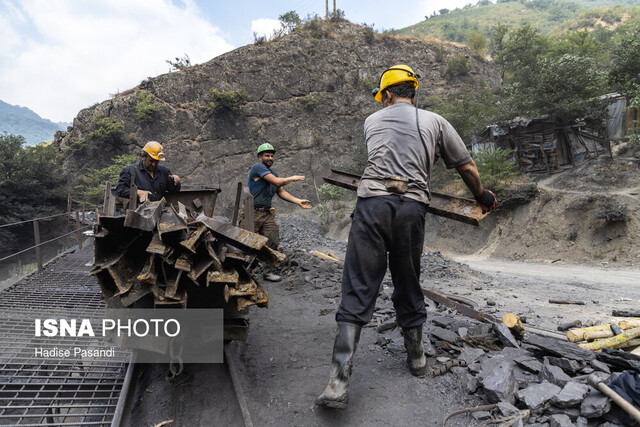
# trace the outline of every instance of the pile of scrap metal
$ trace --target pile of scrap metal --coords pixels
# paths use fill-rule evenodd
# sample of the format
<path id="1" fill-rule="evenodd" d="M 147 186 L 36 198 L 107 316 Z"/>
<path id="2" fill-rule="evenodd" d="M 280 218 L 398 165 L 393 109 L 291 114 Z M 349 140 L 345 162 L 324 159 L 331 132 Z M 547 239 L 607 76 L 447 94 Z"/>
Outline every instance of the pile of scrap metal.
<path id="1" fill-rule="evenodd" d="M 284 255 L 266 246 L 267 238 L 232 225 L 227 218 L 212 216 L 217 190 L 178 192 L 155 202 L 146 202 L 135 209 L 127 209 L 125 215 L 99 214 L 95 231 L 95 253 L 94 266 L 90 273 L 96 276 L 108 308 L 140 308 L 163 307 L 174 308 L 225 308 L 225 339 L 245 339 L 248 326 L 248 306 L 268 307 L 268 296 L 263 287 L 251 277 L 248 268 L 255 258 L 277 265 L 286 259 Z"/>

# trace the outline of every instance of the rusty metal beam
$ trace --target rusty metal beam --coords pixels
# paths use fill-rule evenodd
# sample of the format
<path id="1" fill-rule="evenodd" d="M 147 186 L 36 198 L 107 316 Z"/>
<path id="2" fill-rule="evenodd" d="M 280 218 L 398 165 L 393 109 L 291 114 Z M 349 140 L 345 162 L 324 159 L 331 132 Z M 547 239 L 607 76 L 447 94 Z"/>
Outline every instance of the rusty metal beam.
<path id="1" fill-rule="evenodd" d="M 177 259 L 175 262 L 175 268 L 177 269 L 188 273 L 188 272 L 192 271 L 193 267 L 193 262 L 190 256 L 186 253 L 182 253 Z"/>
<path id="2" fill-rule="evenodd" d="M 169 208 L 164 210 L 157 226 L 158 233 L 160 238 L 164 240 L 163 235 L 171 233 L 171 234 L 176 233 L 179 240 L 183 240 L 187 237 L 188 227 L 186 223 L 175 211 L 170 205 Z M 184 237 L 180 236 L 184 232 Z"/>
<path id="3" fill-rule="evenodd" d="M 466 305 L 456 302 L 445 296 L 422 288 L 422 291 L 425 296 L 433 301 L 453 309 L 468 317 L 481 321 L 485 320 L 496 323 L 502 321 L 489 314 L 483 313 L 473 309 Z"/>
<path id="4" fill-rule="evenodd" d="M 207 231 L 207 227 L 203 224 L 200 224 L 194 232 L 192 232 L 188 239 L 181 241 L 180 244 L 191 252 L 195 254 L 196 252 L 196 246 L 199 240 L 203 234 Z"/>
<path id="5" fill-rule="evenodd" d="M 207 287 L 211 283 L 233 284 L 235 286 L 239 280 L 239 276 L 238 271 L 234 270 L 226 270 L 224 271 L 209 271 L 207 274 Z"/>
<path id="6" fill-rule="evenodd" d="M 183 203 L 186 207 L 193 210 L 199 214 L 202 213 L 209 217 L 213 216 L 214 209 L 217 196 L 221 189 L 197 190 L 187 190 L 183 189 L 182 191 L 170 193 L 165 196 L 168 204 L 179 202 Z"/>
<path id="7" fill-rule="evenodd" d="M 129 291 L 125 294 L 121 295 L 120 300 L 121 304 L 125 307 L 129 307 L 142 298 L 150 293 L 151 293 L 151 285 L 144 283 L 136 282 Z"/>
<path id="8" fill-rule="evenodd" d="M 156 254 L 150 254 L 143 268 L 138 276 L 137 275 L 137 280 L 149 284 L 157 282 L 157 275 L 155 269 Z"/>
<path id="9" fill-rule="evenodd" d="M 488 214 L 482 213 L 482 209 L 478 203 L 471 199 L 453 196 L 432 191 L 430 203 L 426 210 L 430 213 L 465 223 L 478 226 L 480 221 Z M 356 190 L 360 182 L 360 176 L 350 173 L 331 169 L 329 176 L 322 178 L 327 183 L 351 190 Z"/>
<path id="10" fill-rule="evenodd" d="M 191 272 L 188 273 L 188 277 L 195 283 L 199 285 L 197 281 L 200 276 L 206 271 L 207 271 L 214 261 L 211 258 L 200 261 Z"/>
<path id="11" fill-rule="evenodd" d="M 159 201 L 147 201 L 140 205 L 136 210 L 131 209 L 127 209 L 124 224 L 125 227 L 140 229 L 144 231 L 152 231 L 156 226 L 157 222 L 160 218 L 166 201 L 162 199 Z"/>
<path id="12" fill-rule="evenodd" d="M 260 251 L 266 244 L 268 240 L 267 237 L 234 226 L 230 223 L 200 215 L 198 221 L 207 226 L 215 237 L 244 251 L 254 253 Z"/>

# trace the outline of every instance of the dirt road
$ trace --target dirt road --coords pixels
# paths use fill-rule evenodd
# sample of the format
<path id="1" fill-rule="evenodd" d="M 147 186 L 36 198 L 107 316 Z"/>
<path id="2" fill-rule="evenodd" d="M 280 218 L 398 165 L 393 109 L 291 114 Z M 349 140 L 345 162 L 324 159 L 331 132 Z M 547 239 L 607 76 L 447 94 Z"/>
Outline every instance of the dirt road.
<path id="1" fill-rule="evenodd" d="M 558 323 L 579 319 L 583 321 L 592 320 L 608 321 L 612 318 L 611 313 L 613 309 L 636 309 L 640 300 L 640 270 L 605 266 L 565 265 L 538 263 L 531 263 L 493 259 L 481 259 L 472 255 L 452 255 L 452 259 L 488 276 L 491 280 L 485 280 L 486 286 L 473 292 L 477 302 L 482 303 L 492 299 L 497 303 L 499 310 L 508 311 L 520 311 L 529 315 L 531 323 L 541 326 L 555 329 Z M 580 300 L 586 305 L 565 305 L 549 304 L 549 299 Z"/>

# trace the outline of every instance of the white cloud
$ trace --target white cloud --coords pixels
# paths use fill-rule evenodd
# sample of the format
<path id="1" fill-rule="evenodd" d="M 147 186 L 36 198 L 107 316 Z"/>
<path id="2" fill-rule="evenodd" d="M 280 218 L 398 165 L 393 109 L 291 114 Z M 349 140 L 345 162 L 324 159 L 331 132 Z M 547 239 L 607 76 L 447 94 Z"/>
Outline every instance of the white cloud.
<path id="1" fill-rule="evenodd" d="M 105 0 L 97 1 L 75 0 L 14 0 L 0 4 L 0 39 L 4 41 L 0 51 L 0 97 L 3 101 L 28 107 L 44 117 L 56 121 L 71 121 L 81 109 L 106 99 L 112 94 L 129 89 L 148 77 L 168 72 L 170 66 L 164 61 L 188 54 L 193 64 L 204 62 L 233 48 L 222 36 L 221 31 L 206 21 L 192 0 L 185 0 L 179 5 L 167 0 Z"/>
<path id="2" fill-rule="evenodd" d="M 261 18 L 252 21 L 251 26 L 251 31 L 258 36 L 264 36 L 268 38 L 273 35 L 274 31 L 280 29 L 281 27 L 280 21 L 278 20 L 266 18 Z"/>

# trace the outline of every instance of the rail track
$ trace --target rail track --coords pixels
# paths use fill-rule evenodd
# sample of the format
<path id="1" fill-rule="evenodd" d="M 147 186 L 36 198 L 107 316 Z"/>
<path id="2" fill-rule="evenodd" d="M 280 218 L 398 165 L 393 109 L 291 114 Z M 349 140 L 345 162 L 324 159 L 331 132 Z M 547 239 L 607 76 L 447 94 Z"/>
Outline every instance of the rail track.
<path id="1" fill-rule="evenodd" d="M 105 426 L 118 425 L 122 412 L 123 401 L 130 383 L 132 371 L 131 352 L 124 350 L 115 350 L 115 356 L 107 358 L 94 357 L 90 358 L 73 357 L 65 360 L 47 359 L 32 354 L 34 345 L 45 344 L 45 338 L 39 338 L 28 332 L 33 329 L 34 319 L 50 314 L 72 312 L 76 315 L 97 321 L 104 309 L 99 288 L 94 278 L 87 275 L 92 258 L 91 246 L 65 256 L 50 264 L 43 272 L 32 275 L 0 293 L 0 425 L 45 426 Z M 75 338 L 67 337 L 60 341 L 60 345 L 73 345 Z"/>
<path id="2" fill-rule="evenodd" d="M 34 344 L 44 343 L 45 338 L 35 338 L 32 333 L 34 318 L 71 311 L 78 318 L 99 319 L 104 309 L 99 286 L 94 277 L 87 274 L 92 263 L 93 249 L 88 245 L 83 250 L 68 254 L 47 266 L 43 272 L 32 275 L 0 293 L 0 425 L 43 426 L 103 426 L 150 425 L 156 425 L 164 421 L 174 420 L 164 425 L 197 425 L 196 419 L 200 419 L 202 425 L 237 425 L 252 426 L 250 414 L 240 385 L 234 343 L 225 345 L 225 364 L 186 364 L 184 372 L 171 381 L 167 380 L 168 364 L 149 365 L 133 363 L 134 353 L 117 349 L 115 357 L 103 358 L 73 358 L 62 361 L 47 361 L 28 353 Z M 161 410 L 131 403 L 148 394 L 149 386 L 171 396 L 172 403 Z M 205 384 L 212 392 L 210 400 L 193 411 L 188 403 L 199 399 L 196 390 L 201 390 Z M 62 346 L 72 346 L 75 338 L 67 337 L 56 343 Z"/>

